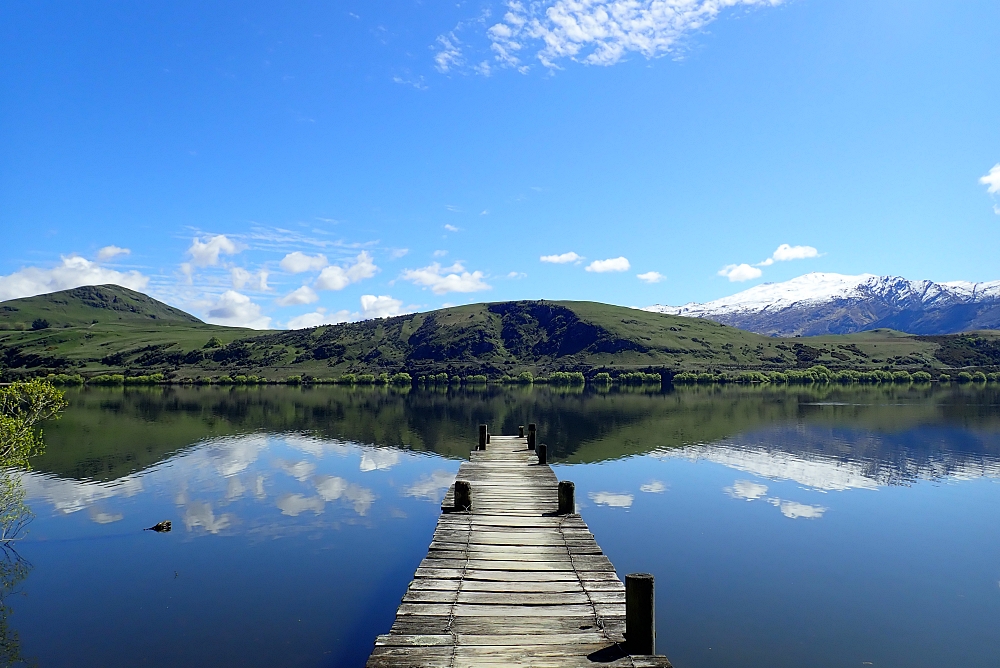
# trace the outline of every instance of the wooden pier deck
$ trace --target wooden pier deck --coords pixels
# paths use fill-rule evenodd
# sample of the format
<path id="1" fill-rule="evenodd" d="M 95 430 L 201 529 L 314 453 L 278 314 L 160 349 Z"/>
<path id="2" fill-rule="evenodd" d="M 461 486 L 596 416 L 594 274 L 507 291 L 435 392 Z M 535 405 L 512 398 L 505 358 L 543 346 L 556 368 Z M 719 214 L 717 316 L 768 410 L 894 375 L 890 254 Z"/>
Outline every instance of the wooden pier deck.
<path id="1" fill-rule="evenodd" d="M 529 450 L 525 437 L 493 436 L 486 450 L 472 451 L 471 461 L 462 463 L 456 479 L 472 484 L 472 510 L 462 512 L 454 508 L 454 484 L 444 500 L 441 516 L 428 551 L 405 594 L 390 632 L 378 637 L 367 668 L 509 666 L 555 667 L 628 666 L 670 667 L 663 656 L 629 656 L 625 647 L 626 589 L 581 517 L 575 513 L 558 515 L 557 478 L 550 467 L 539 463 L 535 450 Z"/>

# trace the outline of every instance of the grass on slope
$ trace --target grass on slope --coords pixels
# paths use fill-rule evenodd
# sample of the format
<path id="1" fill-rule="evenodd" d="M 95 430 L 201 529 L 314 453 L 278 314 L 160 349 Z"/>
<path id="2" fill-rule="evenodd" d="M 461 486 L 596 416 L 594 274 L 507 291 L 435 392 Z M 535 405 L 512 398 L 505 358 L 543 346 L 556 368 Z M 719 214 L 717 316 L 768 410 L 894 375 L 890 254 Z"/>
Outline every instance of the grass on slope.
<path id="1" fill-rule="evenodd" d="M 1000 364 L 1000 336 L 996 333 L 942 337 L 918 337 L 883 329 L 845 336 L 770 338 L 705 320 L 666 315 L 592 302 L 525 301 L 476 304 L 390 318 L 291 331 L 264 332 L 213 326 L 142 295 L 116 286 L 95 286 L 0 304 L 2 322 L 45 316 L 50 326 L 36 330 L 8 329 L 0 332 L 0 362 L 14 374 L 75 373 L 165 374 L 174 379 L 252 374 L 278 380 L 293 375 L 333 379 L 347 373 L 394 373 L 504 376 L 528 371 L 537 376 L 556 371 L 613 372 L 636 370 L 705 371 L 779 370 L 823 364 L 831 368 L 931 370 L 971 366 L 992 368 Z M 210 338 L 217 337 L 222 345 L 205 348 Z"/>

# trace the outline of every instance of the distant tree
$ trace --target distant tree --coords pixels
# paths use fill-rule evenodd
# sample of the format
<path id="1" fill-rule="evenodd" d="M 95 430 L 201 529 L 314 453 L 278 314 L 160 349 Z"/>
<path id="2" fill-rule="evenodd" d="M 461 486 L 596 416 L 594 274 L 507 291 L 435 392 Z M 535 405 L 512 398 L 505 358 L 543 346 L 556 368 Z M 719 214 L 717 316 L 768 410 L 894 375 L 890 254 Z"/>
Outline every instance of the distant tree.
<path id="1" fill-rule="evenodd" d="M 48 321 L 42 318 L 38 318 L 33 320 L 31 324 L 31 330 L 40 330 L 49 328 L 50 325 Z"/>
<path id="2" fill-rule="evenodd" d="M 204 349 L 217 348 L 221 347 L 224 345 L 221 339 L 216 336 L 212 336 L 208 341 L 203 347 Z"/>

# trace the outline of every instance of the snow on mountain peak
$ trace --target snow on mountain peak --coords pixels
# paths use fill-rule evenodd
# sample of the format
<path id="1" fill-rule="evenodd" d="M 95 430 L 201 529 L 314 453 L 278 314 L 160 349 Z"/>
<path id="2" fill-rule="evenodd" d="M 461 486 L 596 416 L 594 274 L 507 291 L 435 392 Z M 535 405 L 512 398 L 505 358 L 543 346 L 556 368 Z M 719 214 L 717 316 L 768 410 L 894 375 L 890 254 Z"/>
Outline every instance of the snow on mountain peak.
<path id="1" fill-rule="evenodd" d="M 977 283 L 958 281 L 943 283 L 928 281 L 911 281 L 902 277 L 880 276 L 869 274 L 853 275 L 813 272 L 779 283 L 765 283 L 733 295 L 702 304 L 692 303 L 681 306 L 654 305 L 642 310 L 693 317 L 710 317 L 723 314 L 772 312 L 787 309 L 844 300 L 876 300 L 894 303 L 911 302 L 926 304 L 942 301 L 977 301 L 1000 298 L 1000 281 Z"/>

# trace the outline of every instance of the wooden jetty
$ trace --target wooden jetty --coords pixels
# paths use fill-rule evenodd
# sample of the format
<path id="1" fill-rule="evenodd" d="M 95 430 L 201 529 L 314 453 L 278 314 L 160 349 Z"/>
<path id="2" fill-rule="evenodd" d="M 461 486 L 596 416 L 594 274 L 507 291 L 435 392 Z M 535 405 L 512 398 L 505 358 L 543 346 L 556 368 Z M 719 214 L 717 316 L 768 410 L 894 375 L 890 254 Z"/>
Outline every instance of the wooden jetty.
<path id="1" fill-rule="evenodd" d="M 572 483 L 560 483 L 546 461 L 545 445 L 535 446 L 535 426 L 520 436 L 489 436 L 481 425 L 479 446 L 459 469 L 456 481 L 445 497 L 441 515 L 428 552 L 408 588 L 389 633 L 378 637 L 367 668 L 516 666 L 549 667 L 671 667 L 666 657 L 654 655 L 653 580 L 646 574 L 628 575 L 628 610 L 626 589 L 581 517 L 575 511 Z"/>

